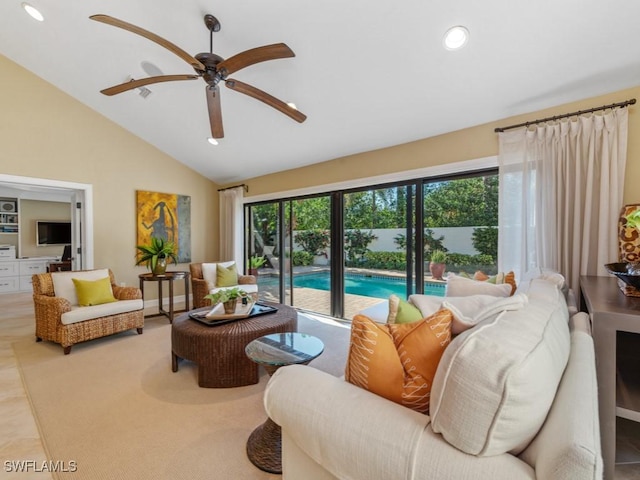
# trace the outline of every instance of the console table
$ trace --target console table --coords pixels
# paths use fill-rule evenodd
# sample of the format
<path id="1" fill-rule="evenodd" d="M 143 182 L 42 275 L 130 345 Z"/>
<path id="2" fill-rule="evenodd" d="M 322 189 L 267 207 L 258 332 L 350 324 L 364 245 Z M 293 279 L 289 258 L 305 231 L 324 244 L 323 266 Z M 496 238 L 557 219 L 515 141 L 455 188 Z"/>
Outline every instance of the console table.
<path id="1" fill-rule="evenodd" d="M 624 363 L 619 355 L 620 335 L 640 346 L 640 298 L 625 296 L 619 288 L 617 279 L 613 277 L 581 276 L 580 281 L 582 307 L 586 309 L 591 317 L 595 350 L 598 387 L 599 415 L 604 473 L 604 480 L 614 480 L 616 456 L 616 416 L 640 423 L 640 380 L 637 366 L 633 366 L 633 375 L 628 374 L 630 370 Z M 617 396 L 617 390 L 622 393 Z"/>
<path id="2" fill-rule="evenodd" d="M 163 315 L 167 317 L 172 324 L 175 311 L 174 313 L 174 295 L 173 286 L 174 280 L 184 279 L 185 303 L 185 311 L 189 311 L 189 272 L 183 271 L 168 271 L 161 275 L 157 275 L 150 273 L 140 274 L 139 279 L 140 289 L 142 293 L 142 297 L 144 300 L 144 283 L 148 281 L 158 282 L 158 313 L 149 315 L 145 315 L 145 318 L 153 317 Z M 169 311 L 163 310 L 163 282 L 168 282 L 169 290 Z"/>

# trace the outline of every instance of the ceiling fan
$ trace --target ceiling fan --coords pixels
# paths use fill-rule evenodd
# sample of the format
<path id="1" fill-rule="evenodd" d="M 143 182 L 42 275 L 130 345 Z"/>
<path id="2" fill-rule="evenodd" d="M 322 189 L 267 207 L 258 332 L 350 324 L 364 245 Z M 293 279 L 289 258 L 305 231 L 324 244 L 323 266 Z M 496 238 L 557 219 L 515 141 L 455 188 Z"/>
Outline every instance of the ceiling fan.
<path id="1" fill-rule="evenodd" d="M 188 80 L 203 78 L 206 83 L 206 93 L 212 138 L 224 138 L 220 97 L 219 83 L 223 82 L 229 88 L 259 100 L 301 123 L 306 120 L 306 116 L 295 108 L 263 91 L 246 83 L 227 77 L 231 74 L 256 63 L 295 56 L 294 52 L 284 43 L 271 44 L 247 50 L 225 59 L 213 52 L 213 33 L 220 30 L 220 22 L 211 14 L 204 15 L 204 22 L 210 33 L 210 52 L 198 53 L 193 57 L 176 45 L 153 33 L 134 25 L 104 14 L 89 16 L 90 19 L 130 31 L 154 42 L 174 53 L 192 66 L 196 74 L 163 75 L 133 80 L 104 89 L 101 93 L 110 96 L 147 85 L 162 82 Z"/>

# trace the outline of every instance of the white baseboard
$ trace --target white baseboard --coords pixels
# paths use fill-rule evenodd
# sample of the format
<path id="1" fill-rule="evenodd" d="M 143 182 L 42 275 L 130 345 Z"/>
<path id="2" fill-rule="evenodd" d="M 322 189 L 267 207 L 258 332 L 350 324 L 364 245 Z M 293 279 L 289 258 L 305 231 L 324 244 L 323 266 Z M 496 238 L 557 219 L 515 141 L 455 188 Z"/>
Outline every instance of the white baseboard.
<path id="1" fill-rule="evenodd" d="M 159 303 L 158 299 L 152 299 L 150 300 L 144 300 L 144 308 L 154 307 L 158 307 Z M 174 307 L 178 304 L 184 304 L 185 300 L 185 295 L 174 295 Z M 163 300 L 163 309 L 169 308 L 169 299 L 165 297 Z M 189 295 L 191 309 L 193 308 L 192 295 Z"/>

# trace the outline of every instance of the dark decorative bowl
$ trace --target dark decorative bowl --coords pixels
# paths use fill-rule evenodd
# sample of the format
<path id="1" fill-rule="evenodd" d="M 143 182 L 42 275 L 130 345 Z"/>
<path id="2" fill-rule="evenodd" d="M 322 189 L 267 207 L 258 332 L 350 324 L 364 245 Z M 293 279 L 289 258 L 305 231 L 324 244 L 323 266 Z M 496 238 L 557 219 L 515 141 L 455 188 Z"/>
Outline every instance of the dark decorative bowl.
<path id="1" fill-rule="evenodd" d="M 613 263 L 605 265 L 605 267 L 609 273 L 615 276 L 623 281 L 627 284 L 637 289 L 640 289 L 640 275 L 632 275 L 627 272 L 627 263 Z"/>

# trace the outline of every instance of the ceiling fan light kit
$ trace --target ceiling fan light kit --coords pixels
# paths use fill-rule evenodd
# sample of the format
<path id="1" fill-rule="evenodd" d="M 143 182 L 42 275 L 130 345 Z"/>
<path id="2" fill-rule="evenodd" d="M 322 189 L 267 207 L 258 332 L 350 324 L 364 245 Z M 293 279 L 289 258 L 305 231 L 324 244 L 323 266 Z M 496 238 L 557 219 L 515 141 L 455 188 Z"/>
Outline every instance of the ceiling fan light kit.
<path id="1" fill-rule="evenodd" d="M 223 82 L 229 88 L 258 100 L 301 123 L 306 120 L 306 116 L 290 104 L 284 102 L 253 86 L 227 77 L 231 74 L 256 63 L 295 56 L 294 52 L 284 43 L 267 45 L 247 50 L 225 59 L 213 52 L 213 33 L 221 30 L 220 22 L 211 14 L 204 15 L 204 22 L 210 34 L 210 51 L 192 56 L 174 44 L 151 32 L 108 15 L 92 15 L 90 19 L 123 29 L 147 38 L 165 48 L 189 63 L 195 71 L 195 74 L 157 75 L 130 81 L 101 90 L 103 94 L 110 96 L 134 89 L 142 89 L 149 84 L 172 81 L 191 80 L 202 78 L 207 84 L 205 88 L 212 138 L 224 138 L 219 83 Z"/>

